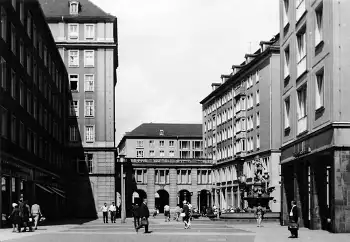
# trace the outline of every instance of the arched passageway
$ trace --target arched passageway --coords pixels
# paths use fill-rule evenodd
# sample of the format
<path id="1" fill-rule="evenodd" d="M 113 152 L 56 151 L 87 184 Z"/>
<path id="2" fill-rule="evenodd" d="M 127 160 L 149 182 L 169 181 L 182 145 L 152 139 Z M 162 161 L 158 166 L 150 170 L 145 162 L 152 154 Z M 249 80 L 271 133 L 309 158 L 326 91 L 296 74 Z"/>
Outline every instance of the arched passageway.
<path id="1" fill-rule="evenodd" d="M 188 202 L 186 203 L 191 203 L 191 199 L 192 193 L 187 190 L 183 189 L 184 190 L 180 190 L 178 196 L 178 203 L 182 209 L 183 205 L 183 201 L 185 200 Z"/>
<path id="2" fill-rule="evenodd" d="M 164 211 L 164 207 L 165 205 L 169 205 L 169 193 L 165 190 L 158 190 L 156 194 L 155 195 L 155 207 L 160 210 L 158 211 L 161 213 L 165 212 Z"/>
<path id="3" fill-rule="evenodd" d="M 141 189 L 136 189 L 138 190 L 134 191 L 132 198 L 132 202 L 137 204 L 140 205 L 141 205 L 141 202 L 142 204 L 144 198 L 147 198 L 147 195 L 145 191 Z"/>
<path id="4" fill-rule="evenodd" d="M 208 207 L 211 207 L 211 192 L 208 190 L 204 189 L 200 191 L 199 190 L 198 199 L 198 207 L 200 211 L 201 212 L 205 212 Z"/>

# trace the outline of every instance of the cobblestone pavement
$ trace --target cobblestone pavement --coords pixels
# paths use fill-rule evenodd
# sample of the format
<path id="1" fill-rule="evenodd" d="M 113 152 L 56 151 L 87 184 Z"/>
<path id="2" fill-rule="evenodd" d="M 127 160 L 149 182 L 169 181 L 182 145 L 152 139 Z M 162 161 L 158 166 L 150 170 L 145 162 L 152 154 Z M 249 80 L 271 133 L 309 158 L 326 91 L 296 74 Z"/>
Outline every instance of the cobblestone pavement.
<path id="1" fill-rule="evenodd" d="M 0 230 L 0 241 L 15 242 L 59 242 L 64 241 L 71 242 L 97 242 L 138 241 L 142 240 L 143 242 L 166 241 L 176 242 L 177 241 L 186 242 L 223 241 L 256 242 L 279 241 L 277 242 L 292 241 L 315 241 L 320 242 L 333 240 L 337 242 L 350 241 L 350 234 L 332 234 L 325 231 L 314 231 L 303 228 L 300 229 L 300 238 L 296 239 L 288 239 L 289 233 L 286 227 L 282 227 L 278 224 L 274 223 L 267 223 L 262 227 L 258 228 L 253 224 L 240 224 L 229 222 L 220 221 L 198 220 L 192 221 L 192 228 L 187 230 L 183 229 L 183 223 L 174 221 L 169 222 L 159 219 L 150 219 L 150 234 L 144 234 L 142 229 L 136 234 L 131 219 L 127 219 L 126 224 L 121 224 L 120 220 L 115 223 L 103 224 L 101 220 L 97 220 L 81 224 L 70 224 L 50 226 L 42 226 L 36 232 L 16 233 L 12 233 L 12 229 L 4 229 Z"/>

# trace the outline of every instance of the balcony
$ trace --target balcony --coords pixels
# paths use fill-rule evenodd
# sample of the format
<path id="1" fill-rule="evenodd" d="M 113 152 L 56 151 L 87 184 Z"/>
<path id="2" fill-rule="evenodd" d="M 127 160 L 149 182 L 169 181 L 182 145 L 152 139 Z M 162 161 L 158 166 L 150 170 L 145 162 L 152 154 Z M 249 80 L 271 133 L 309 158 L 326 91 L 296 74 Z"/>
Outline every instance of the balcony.
<path id="1" fill-rule="evenodd" d="M 235 116 L 236 120 L 240 119 L 241 118 L 246 117 L 246 110 L 242 110 L 238 112 L 238 114 L 237 112 Z"/>
<path id="2" fill-rule="evenodd" d="M 237 98 L 243 95 L 245 95 L 245 89 L 243 85 L 239 87 L 234 90 L 234 98 Z"/>
<path id="3" fill-rule="evenodd" d="M 297 129 L 298 134 L 300 134 L 307 130 L 307 116 L 305 116 L 299 119 L 298 118 Z"/>
<path id="4" fill-rule="evenodd" d="M 306 54 L 297 64 L 297 78 L 301 76 L 306 70 L 306 58 L 307 60 L 306 56 L 307 58 Z"/>
<path id="5" fill-rule="evenodd" d="M 237 152 L 236 155 L 237 158 L 245 157 L 246 155 L 246 151 L 239 151 L 241 152 Z"/>
<path id="6" fill-rule="evenodd" d="M 297 23 L 304 14 L 306 10 L 305 4 L 305 0 L 299 0 L 299 4 L 296 9 L 296 21 Z"/>
<path id="7" fill-rule="evenodd" d="M 240 132 L 236 134 L 236 139 L 241 139 L 246 138 L 246 131 L 240 131 Z"/>
<path id="8" fill-rule="evenodd" d="M 166 164 L 190 164 L 188 163 L 195 164 L 213 164 L 213 160 L 212 159 L 196 158 L 153 158 L 127 158 L 125 159 L 130 160 L 131 163 L 143 163 L 152 164 L 157 163 L 157 164 L 161 163 Z"/>

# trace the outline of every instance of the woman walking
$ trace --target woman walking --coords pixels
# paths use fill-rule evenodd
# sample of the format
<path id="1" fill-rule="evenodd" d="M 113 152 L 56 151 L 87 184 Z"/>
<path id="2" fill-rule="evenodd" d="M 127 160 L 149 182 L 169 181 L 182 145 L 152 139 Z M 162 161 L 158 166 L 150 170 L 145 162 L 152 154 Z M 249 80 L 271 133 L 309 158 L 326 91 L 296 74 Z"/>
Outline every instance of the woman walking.
<path id="1" fill-rule="evenodd" d="M 189 208 L 187 204 L 187 202 L 185 199 L 183 202 L 183 210 L 182 212 L 184 216 L 183 217 L 183 221 L 185 225 L 184 229 L 188 229 L 190 226 L 189 222 L 190 214 Z"/>
<path id="2" fill-rule="evenodd" d="M 11 215 L 8 217 L 10 218 L 12 222 L 13 230 L 12 232 L 16 232 L 16 228 L 18 233 L 19 231 L 20 233 L 20 223 L 21 225 L 20 210 L 18 204 L 14 203 L 12 204 L 13 208 Z"/>

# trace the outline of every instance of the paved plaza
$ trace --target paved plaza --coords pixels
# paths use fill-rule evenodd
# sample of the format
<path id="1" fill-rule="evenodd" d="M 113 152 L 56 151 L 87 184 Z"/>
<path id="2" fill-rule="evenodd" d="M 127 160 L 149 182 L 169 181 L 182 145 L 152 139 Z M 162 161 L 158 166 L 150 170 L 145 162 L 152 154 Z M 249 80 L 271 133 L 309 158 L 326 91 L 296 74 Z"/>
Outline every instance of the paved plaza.
<path id="1" fill-rule="evenodd" d="M 68 223 L 64 225 L 42 226 L 35 232 L 17 233 L 12 233 L 12 229 L 4 229 L 0 230 L 0 241 L 17 242 L 64 242 L 99 242 L 136 241 L 151 242 L 158 241 L 185 242 L 226 241 L 254 242 L 280 241 L 278 242 L 298 240 L 299 241 L 334 241 L 341 242 L 350 241 L 350 234 L 332 234 L 325 231 L 314 231 L 302 228 L 300 230 L 300 238 L 296 239 L 288 239 L 289 233 L 286 227 L 282 227 L 276 223 L 266 223 L 263 227 L 258 228 L 253 224 L 244 224 L 220 221 L 198 220 L 193 221 L 191 229 L 185 230 L 182 223 L 174 221 L 170 222 L 164 222 L 164 220 L 159 218 L 156 219 L 150 218 L 150 234 L 144 234 L 144 229 L 140 229 L 138 233 L 135 232 L 131 219 L 127 219 L 126 224 L 121 224 L 120 220 L 115 223 L 103 224 L 101 220 L 97 220 L 80 224 L 76 223 Z"/>

